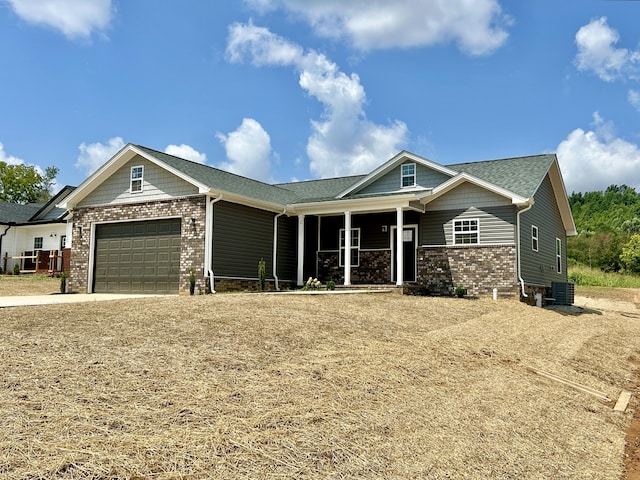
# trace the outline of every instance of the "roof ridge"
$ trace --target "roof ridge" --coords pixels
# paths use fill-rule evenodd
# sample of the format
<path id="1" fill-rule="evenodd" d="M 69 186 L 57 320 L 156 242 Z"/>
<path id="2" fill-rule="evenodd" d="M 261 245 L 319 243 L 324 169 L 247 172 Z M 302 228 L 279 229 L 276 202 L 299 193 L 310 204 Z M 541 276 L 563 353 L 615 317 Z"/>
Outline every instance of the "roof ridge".
<path id="1" fill-rule="evenodd" d="M 508 157 L 492 159 L 487 159 L 475 161 L 463 162 L 449 164 L 448 166 L 466 165 L 473 164 L 479 164 L 483 163 L 504 161 L 511 160 L 515 160 L 531 158 L 536 157 L 542 157 L 552 155 L 557 155 L 554 153 L 540 153 L 542 154 L 523 155 L 525 156 Z"/>
<path id="2" fill-rule="evenodd" d="M 296 185 L 305 183 L 316 182 L 347 179 L 366 176 L 368 174 L 356 174 L 352 175 L 340 176 L 333 177 L 313 179 L 303 180 L 299 181 L 285 182 L 279 182 L 272 185 L 289 185 L 296 184 Z"/>
<path id="3" fill-rule="evenodd" d="M 225 173 L 241 179 L 244 181 L 248 181 L 258 183 L 265 186 L 273 188 L 277 188 L 286 192 L 290 192 L 290 190 L 281 187 L 276 184 L 269 183 L 258 180 L 213 166 L 187 159 L 148 147 L 142 145 L 136 144 L 132 144 L 136 147 L 149 151 L 174 158 L 181 161 L 187 162 L 196 166 L 210 169 Z"/>

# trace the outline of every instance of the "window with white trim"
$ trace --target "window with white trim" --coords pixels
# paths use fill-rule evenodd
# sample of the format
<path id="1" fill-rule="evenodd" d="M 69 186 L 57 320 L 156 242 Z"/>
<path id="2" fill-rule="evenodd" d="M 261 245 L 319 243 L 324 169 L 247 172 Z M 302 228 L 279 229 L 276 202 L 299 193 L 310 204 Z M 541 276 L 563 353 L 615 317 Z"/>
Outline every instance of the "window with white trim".
<path id="1" fill-rule="evenodd" d="M 537 252 L 539 247 L 539 239 L 538 241 L 539 236 L 538 227 L 534 225 L 532 225 L 531 230 L 531 240 L 532 250 Z"/>
<path id="2" fill-rule="evenodd" d="M 359 266 L 360 233 L 360 228 L 352 228 L 351 231 L 351 238 L 350 256 L 351 263 L 349 264 L 353 267 Z M 345 229 L 340 229 L 340 243 L 339 262 L 339 266 L 344 267 L 345 244 L 345 240 L 346 236 L 345 233 Z"/>
<path id="3" fill-rule="evenodd" d="M 401 164 L 401 187 L 412 187 L 416 185 L 416 166 L 413 162 L 409 164 Z"/>
<path id="4" fill-rule="evenodd" d="M 562 243 L 560 238 L 556 238 L 556 270 L 558 274 L 562 273 Z"/>
<path id="5" fill-rule="evenodd" d="M 453 245 L 464 244 L 479 244 L 479 219 L 462 219 L 460 220 L 454 220 L 453 229 Z"/>
<path id="6" fill-rule="evenodd" d="M 43 247 L 43 237 L 35 237 L 34 240 L 34 250 L 41 250 Z"/>
<path id="7" fill-rule="evenodd" d="M 143 191 L 143 173 L 144 169 L 143 166 L 135 166 L 131 167 L 130 188 L 130 193 L 138 193 Z"/>

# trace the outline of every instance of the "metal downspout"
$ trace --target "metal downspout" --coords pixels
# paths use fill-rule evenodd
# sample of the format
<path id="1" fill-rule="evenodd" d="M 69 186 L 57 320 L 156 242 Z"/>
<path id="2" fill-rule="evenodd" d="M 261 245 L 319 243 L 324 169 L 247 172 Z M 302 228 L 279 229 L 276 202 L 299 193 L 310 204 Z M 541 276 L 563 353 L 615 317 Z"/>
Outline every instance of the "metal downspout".
<path id="1" fill-rule="evenodd" d="M 280 291 L 279 286 L 279 280 L 277 274 L 277 250 L 278 228 L 278 218 L 286 213 L 286 209 L 281 212 L 274 217 L 273 250 L 272 260 L 273 264 L 273 273 L 276 291 Z"/>
<path id="2" fill-rule="evenodd" d="M 531 199 L 531 203 L 525 208 L 517 212 L 517 237 L 516 241 L 517 249 L 517 271 L 518 279 L 520 283 L 521 287 L 521 292 L 523 297 L 527 298 L 528 296 L 525 292 L 525 287 L 524 280 L 521 273 L 521 228 L 521 224 L 520 215 L 525 212 L 531 209 L 535 203 Z"/>
<path id="3" fill-rule="evenodd" d="M 214 287 L 215 287 L 214 273 L 212 269 L 213 265 L 213 238 L 211 238 L 210 240 L 211 250 L 209 258 L 208 272 L 209 276 L 210 286 L 210 293 L 215 294 L 216 292 Z M 212 207 L 216 203 L 222 199 L 222 193 L 217 197 L 210 200 L 209 206 Z M 211 229 L 211 236 L 213 237 L 213 209 L 211 211 L 211 223 L 210 221 Z M 208 248 L 205 244 L 205 249 Z M 206 234 L 205 237 L 206 240 Z"/>

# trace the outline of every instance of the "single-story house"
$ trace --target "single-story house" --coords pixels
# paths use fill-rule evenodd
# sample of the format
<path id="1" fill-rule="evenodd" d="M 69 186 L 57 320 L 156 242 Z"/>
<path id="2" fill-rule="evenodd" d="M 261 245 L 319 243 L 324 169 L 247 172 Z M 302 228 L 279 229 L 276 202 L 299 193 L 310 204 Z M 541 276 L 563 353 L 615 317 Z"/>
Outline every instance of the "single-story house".
<path id="1" fill-rule="evenodd" d="M 451 294 L 459 284 L 475 295 L 485 295 L 497 288 L 500 294 L 525 295 L 548 290 L 552 282 L 567 282 L 566 238 L 576 232 L 556 155 L 547 154 L 444 166 L 404 150 L 365 175 L 276 184 L 264 183 L 134 144 L 126 145 L 58 205 L 69 211 L 72 228 L 70 290 L 86 292 L 141 292 L 188 293 L 190 269 L 195 271 L 198 292 L 257 288 L 259 261 L 266 261 L 268 288 L 279 289 L 303 285 L 308 277 L 317 277 L 323 284 L 330 280 L 339 285 L 415 285 L 432 294 Z"/>
<path id="2" fill-rule="evenodd" d="M 68 235 L 67 210 L 55 206 L 73 191 L 74 187 L 65 186 L 58 193 L 45 203 L 37 203 L 23 204 L 0 202 L 0 272 L 11 272 L 16 264 L 21 272 L 60 272 L 63 268 L 64 251 L 69 256 L 66 239 Z"/>

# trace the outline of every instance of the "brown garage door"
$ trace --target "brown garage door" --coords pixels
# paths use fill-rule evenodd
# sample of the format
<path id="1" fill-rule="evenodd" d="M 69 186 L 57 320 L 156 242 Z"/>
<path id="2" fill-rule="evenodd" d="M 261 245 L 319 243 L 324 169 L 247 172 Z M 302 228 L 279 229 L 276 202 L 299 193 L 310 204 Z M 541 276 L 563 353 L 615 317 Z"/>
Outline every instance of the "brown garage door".
<path id="1" fill-rule="evenodd" d="M 165 219 L 160 220 L 105 224 L 96 226 L 94 285 L 94 293 L 148 293 L 177 294 L 179 287 L 181 233 L 181 219 Z"/>

